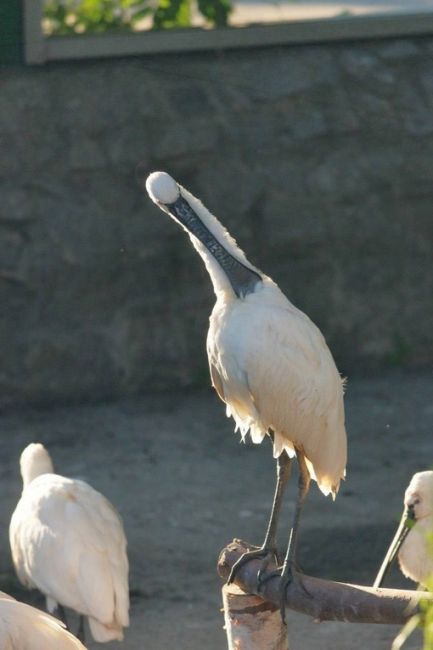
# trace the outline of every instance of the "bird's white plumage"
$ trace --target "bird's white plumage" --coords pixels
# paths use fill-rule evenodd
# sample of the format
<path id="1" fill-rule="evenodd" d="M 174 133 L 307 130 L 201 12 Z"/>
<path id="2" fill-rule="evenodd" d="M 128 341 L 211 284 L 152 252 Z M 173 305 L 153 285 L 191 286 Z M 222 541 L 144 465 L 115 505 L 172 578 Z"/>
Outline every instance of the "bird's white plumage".
<path id="1" fill-rule="evenodd" d="M 36 587 L 46 595 L 49 612 L 59 603 L 71 608 L 88 618 L 93 637 L 99 642 L 123 638 L 123 628 L 129 624 L 128 565 L 126 550 L 126 540 L 120 517 L 107 499 L 84 481 L 68 478 L 52 473 L 44 473 L 25 485 L 21 498 L 12 516 L 9 533 L 13 561 L 20 581 L 29 587 Z"/>
<path id="2" fill-rule="evenodd" d="M 51 616 L 29 605 L 17 601 L 1 591 L 0 594 L 0 650 L 86 650 L 83 644 L 74 636 L 64 629 L 63 624 Z"/>
<path id="3" fill-rule="evenodd" d="M 151 199 L 156 203 L 169 204 L 175 202 L 179 196 L 180 192 L 178 185 L 172 177 L 165 172 L 153 172 L 148 177 L 146 181 L 146 188 Z"/>
<path id="4" fill-rule="evenodd" d="M 433 471 L 418 472 L 413 476 L 405 494 L 405 506 L 413 505 L 415 513 L 415 524 L 409 532 L 401 547 L 398 557 L 401 570 L 406 577 L 425 585 L 433 580 Z"/>
<path id="5" fill-rule="evenodd" d="M 254 442 L 260 442 L 270 428 L 274 431 L 274 455 L 278 456 L 284 449 L 292 456 L 295 448 L 304 452 L 310 473 L 324 494 L 336 494 L 341 479 L 345 474 L 347 447 L 344 420 L 343 383 L 322 334 L 307 316 L 291 304 L 275 283 L 251 264 L 228 232 L 200 201 L 179 184 L 182 196 L 197 214 L 202 222 L 228 252 L 233 257 L 248 269 L 258 273 L 262 280 L 258 282 L 254 291 L 242 298 L 237 297 L 226 274 L 204 244 L 181 223 L 204 262 L 211 278 L 217 300 L 211 315 L 207 343 L 207 349 L 213 386 L 227 406 L 227 415 L 233 417 L 243 436 L 249 431 Z M 169 213 L 177 222 L 176 215 Z"/>
<path id="6" fill-rule="evenodd" d="M 295 447 L 304 451 L 310 473 L 324 494 L 335 493 L 344 474 L 346 461 L 346 437 L 344 423 L 343 391 L 342 382 L 322 334 L 306 315 L 291 304 L 275 284 L 267 277 L 256 291 L 241 301 L 229 298 L 218 300 L 211 315 L 207 343 L 208 355 L 213 383 L 220 396 L 227 404 L 227 415 L 232 416 L 244 437 L 249 429 L 253 442 L 261 442 L 269 429 L 274 431 L 274 453 L 276 457 L 284 450 L 293 457 Z"/>
<path id="7" fill-rule="evenodd" d="M 54 472 L 52 461 L 44 446 L 39 443 L 30 443 L 23 451 L 20 458 L 20 470 L 23 481 L 23 486 L 25 487 L 35 478 L 43 474 Z"/>

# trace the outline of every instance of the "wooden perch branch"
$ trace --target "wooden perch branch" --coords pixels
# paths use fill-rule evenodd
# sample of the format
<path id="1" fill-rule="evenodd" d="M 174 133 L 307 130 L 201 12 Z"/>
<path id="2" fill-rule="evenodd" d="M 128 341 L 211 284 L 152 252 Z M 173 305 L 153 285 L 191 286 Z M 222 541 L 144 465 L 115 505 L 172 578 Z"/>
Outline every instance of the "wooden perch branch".
<path id="1" fill-rule="evenodd" d="M 316 578 L 302 574 L 296 574 L 294 581 L 288 586 L 286 601 L 288 608 L 308 615 L 319 621 L 337 620 L 347 622 L 389 624 L 403 625 L 417 609 L 421 599 L 433 599 L 433 593 L 407 590 L 384 589 L 339 583 Z M 243 553 L 250 548 L 245 542 L 236 539 L 221 552 L 218 564 L 218 574 L 226 580 L 231 568 Z M 244 565 L 237 574 L 235 582 L 246 593 L 256 594 L 257 573 L 262 561 L 254 559 Z M 275 604 L 279 604 L 278 576 L 264 584 L 260 597 Z M 269 565 L 266 573 L 274 570 L 275 566 Z"/>

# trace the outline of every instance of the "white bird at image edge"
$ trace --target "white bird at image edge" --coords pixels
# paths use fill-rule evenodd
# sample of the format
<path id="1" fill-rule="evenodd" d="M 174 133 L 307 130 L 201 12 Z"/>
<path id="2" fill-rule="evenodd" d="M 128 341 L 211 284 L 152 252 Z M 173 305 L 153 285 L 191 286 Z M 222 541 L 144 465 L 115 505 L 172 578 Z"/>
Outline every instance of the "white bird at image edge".
<path id="1" fill-rule="evenodd" d="M 405 492 L 404 503 L 404 511 L 398 529 L 391 543 L 374 583 L 375 587 L 380 587 L 388 570 L 394 559 L 398 557 L 400 568 L 403 574 L 412 580 L 432 590 L 433 584 L 433 471 L 422 471 L 414 474 Z"/>
<path id="2" fill-rule="evenodd" d="M 32 606 L 19 602 L 3 592 L 0 592 L 0 650 L 86 650 L 84 645 L 75 637 L 64 629 L 63 624 L 53 617 Z"/>
<path id="3" fill-rule="evenodd" d="M 123 638 L 123 630 L 129 623 L 128 563 L 126 551 L 126 539 L 120 517 L 109 501 L 84 481 L 64 477 L 53 473 L 52 461 L 45 447 L 38 443 L 32 443 L 21 453 L 20 466 L 24 485 L 22 495 L 11 518 L 9 534 L 13 561 L 19 580 L 29 588 L 37 588 L 46 596 L 48 612 L 54 612 L 58 604 L 71 608 L 83 616 L 87 616 L 91 632 L 95 640 L 101 642 Z"/>

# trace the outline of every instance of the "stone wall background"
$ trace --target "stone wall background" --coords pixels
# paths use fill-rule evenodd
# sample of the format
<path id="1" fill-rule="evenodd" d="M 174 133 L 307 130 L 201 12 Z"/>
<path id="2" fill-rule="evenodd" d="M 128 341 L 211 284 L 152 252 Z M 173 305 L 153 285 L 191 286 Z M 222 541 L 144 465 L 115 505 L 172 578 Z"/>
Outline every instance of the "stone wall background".
<path id="1" fill-rule="evenodd" d="M 183 54 L 117 60 L 53 64 L 38 68 L 4 67 L 0 71 L 0 332 L 0 406 L 105 399 L 128 393 L 208 383 L 205 336 L 214 296 L 205 269 L 183 232 L 147 199 L 135 177 L 157 169 L 166 170 L 201 199 L 221 219 L 254 263 L 275 279 L 288 296 L 322 328 L 343 374 L 395 366 L 420 367 L 433 362 L 433 214 L 433 37 L 258 49 L 217 53 Z"/>

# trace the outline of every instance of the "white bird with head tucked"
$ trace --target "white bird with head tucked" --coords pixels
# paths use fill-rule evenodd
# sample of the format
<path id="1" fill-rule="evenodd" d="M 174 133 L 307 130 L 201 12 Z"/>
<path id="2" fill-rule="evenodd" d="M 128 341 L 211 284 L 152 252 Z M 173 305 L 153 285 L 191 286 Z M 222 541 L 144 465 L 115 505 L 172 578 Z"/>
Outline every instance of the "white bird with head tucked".
<path id="1" fill-rule="evenodd" d="M 64 617 L 63 607 L 69 607 L 81 615 L 78 637 L 84 641 L 84 615 L 88 620 L 93 639 L 100 642 L 123 638 L 123 630 L 129 623 L 128 561 L 126 551 L 126 539 L 120 517 L 109 501 L 84 481 L 65 477 L 55 474 L 49 453 L 41 443 L 32 443 L 25 448 L 21 455 L 20 466 L 23 483 L 23 492 L 11 519 L 9 533 L 12 557 L 19 580 L 29 588 L 38 588 L 46 597 L 48 611 L 52 613 L 58 608 L 60 615 Z"/>
<path id="2" fill-rule="evenodd" d="M 7 594 L 0 592 L 0 650 L 86 650 L 82 643 L 74 636 L 66 630 L 60 621 L 32 606 L 17 601 Z"/>
<path id="3" fill-rule="evenodd" d="M 212 383 L 219 396 L 226 404 L 227 415 L 232 416 L 244 439 L 249 430 L 253 442 L 260 443 L 268 433 L 273 441 L 274 456 L 277 460 L 277 482 L 271 514 L 264 542 L 261 547 L 243 555 L 233 568 L 229 581 L 233 579 L 238 569 L 252 557 L 264 557 L 263 568 L 258 577 L 260 584 L 263 571 L 272 556 L 276 557 L 276 529 L 283 494 L 290 472 L 290 459 L 296 455 L 299 466 L 299 482 L 298 497 L 280 582 L 282 615 L 284 620 L 285 590 L 293 575 L 298 524 L 303 502 L 308 491 L 311 477 L 316 480 L 321 491 L 334 497 L 345 474 L 346 458 L 346 435 L 344 422 L 343 383 L 328 347 L 321 333 L 308 317 L 291 303 L 272 280 L 249 262 L 234 240 L 216 218 L 196 198 L 164 172 L 154 172 L 147 178 L 146 187 L 152 200 L 187 231 L 194 246 L 206 265 L 216 296 L 216 302 L 210 318 L 207 347 Z"/>
<path id="4" fill-rule="evenodd" d="M 394 559 L 398 556 L 399 563 L 402 573 L 407 577 L 414 581 L 431 588 L 433 581 L 433 471 L 425 471 L 414 474 L 406 490 L 404 500 L 404 511 L 400 523 L 379 571 L 374 583 L 375 588 L 381 586 L 386 574 Z"/>

